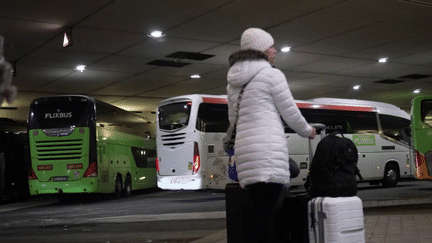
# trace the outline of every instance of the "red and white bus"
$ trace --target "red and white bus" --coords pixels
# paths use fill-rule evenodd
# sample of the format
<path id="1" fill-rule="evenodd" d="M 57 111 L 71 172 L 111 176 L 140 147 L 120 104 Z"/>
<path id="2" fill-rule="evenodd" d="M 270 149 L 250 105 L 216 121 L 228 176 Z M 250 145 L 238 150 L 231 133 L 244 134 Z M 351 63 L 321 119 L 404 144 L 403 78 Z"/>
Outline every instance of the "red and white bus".
<path id="1" fill-rule="evenodd" d="M 159 103 L 157 111 L 157 128 L 158 188 L 173 190 L 183 189 L 187 190 L 212 189 L 224 189 L 226 184 L 232 182 L 228 175 L 228 167 L 229 157 L 222 148 L 222 140 L 229 126 L 226 96 L 193 94 L 175 97 L 164 100 Z M 320 98 L 306 101 L 296 101 L 301 112 L 308 122 L 325 124 L 327 133 L 337 130 L 342 131 L 345 137 L 353 140 L 359 150 L 359 159 L 358 166 L 365 181 L 373 183 L 381 183 L 385 186 L 395 186 L 400 178 L 413 177 L 413 156 L 410 138 L 410 117 L 406 112 L 393 105 L 380 102 L 344 99 Z M 304 184 L 309 167 L 308 142 L 306 138 L 302 138 L 286 125 L 285 132 L 287 137 L 290 158 L 296 162 L 301 169 L 300 176 L 291 180 L 291 186 L 299 186 Z M 320 139 L 314 139 L 311 145 L 315 148 Z"/>

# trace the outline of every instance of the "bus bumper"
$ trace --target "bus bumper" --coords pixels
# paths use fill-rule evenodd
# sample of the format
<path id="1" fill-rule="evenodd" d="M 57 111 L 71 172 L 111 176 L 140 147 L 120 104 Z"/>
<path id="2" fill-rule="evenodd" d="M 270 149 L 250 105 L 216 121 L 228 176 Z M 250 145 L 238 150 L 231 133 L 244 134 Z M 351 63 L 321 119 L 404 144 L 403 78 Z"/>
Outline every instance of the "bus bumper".
<path id="1" fill-rule="evenodd" d="M 72 193 L 95 193 L 99 191 L 97 187 L 98 183 L 98 178 L 84 178 L 78 181 L 73 181 L 51 182 L 42 182 L 38 180 L 29 180 L 29 187 L 31 196 L 32 195 L 47 194 Z"/>
<path id="2" fill-rule="evenodd" d="M 159 188 L 166 190 L 195 190 L 206 189 L 205 183 L 203 178 L 199 176 L 158 176 L 157 179 L 157 184 Z"/>

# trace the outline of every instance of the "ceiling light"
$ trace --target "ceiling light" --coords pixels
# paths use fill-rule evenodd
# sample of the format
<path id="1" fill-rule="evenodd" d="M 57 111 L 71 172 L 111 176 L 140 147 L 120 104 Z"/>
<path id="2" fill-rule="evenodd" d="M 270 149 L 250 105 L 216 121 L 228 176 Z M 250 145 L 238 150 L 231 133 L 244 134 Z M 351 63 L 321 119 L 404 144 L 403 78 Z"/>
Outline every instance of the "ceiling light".
<path id="1" fill-rule="evenodd" d="M 281 50 L 281 52 L 285 52 L 285 53 L 290 51 L 291 47 L 283 47 Z"/>
<path id="2" fill-rule="evenodd" d="M 387 62 L 388 60 L 388 58 L 382 58 L 378 60 L 378 62 L 383 63 Z"/>
<path id="3" fill-rule="evenodd" d="M 63 47 L 69 47 L 73 45 L 73 41 L 72 36 L 71 29 L 69 29 L 65 31 L 64 34 Z"/>
<path id="4" fill-rule="evenodd" d="M 198 79 L 202 77 L 198 74 L 194 74 L 194 75 L 189 76 L 194 79 Z"/>
<path id="5" fill-rule="evenodd" d="M 359 90 L 361 86 L 362 85 L 356 85 L 352 88 L 355 90 Z"/>
<path id="6" fill-rule="evenodd" d="M 79 65 L 74 69 L 79 71 L 82 72 L 86 69 L 86 66 L 84 65 Z"/>
<path id="7" fill-rule="evenodd" d="M 159 38 L 165 36 L 162 32 L 163 31 L 154 31 L 150 33 L 150 36 L 154 38 Z"/>
<path id="8" fill-rule="evenodd" d="M 417 94 L 421 92 L 421 89 L 417 89 L 412 92 Z"/>

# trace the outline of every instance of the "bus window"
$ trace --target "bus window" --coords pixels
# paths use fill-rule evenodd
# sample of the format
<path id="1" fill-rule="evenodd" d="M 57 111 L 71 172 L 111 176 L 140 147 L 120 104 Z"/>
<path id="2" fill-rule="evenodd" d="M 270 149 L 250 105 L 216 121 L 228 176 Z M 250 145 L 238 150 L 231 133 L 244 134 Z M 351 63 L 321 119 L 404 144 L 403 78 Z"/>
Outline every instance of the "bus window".
<path id="1" fill-rule="evenodd" d="M 419 96 L 414 98 L 412 102 L 411 115 L 411 126 L 413 138 L 414 147 L 416 158 L 416 171 L 415 175 L 417 179 L 423 179 L 432 180 L 432 136 L 431 138 L 432 130 L 432 96 Z"/>
<path id="2" fill-rule="evenodd" d="M 196 125 L 196 129 L 203 132 L 226 132 L 228 128 L 229 124 L 228 115 L 228 108 L 226 104 L 201 103 L 199 107 L 197 121 Z"/>
<path id="3" fill-rule="evenodd" d="M 142 168 L 156 168 L 156 151 L 154 150 L 146 149 L 138 147 L 131 147 L 135 162 L 137 167 Z"/>
<path id="4" fill-rule="evenodd" d="M 133 115 L 129 112 L 118 108 L 114 106 L 107 105 L 107 104 L 100 101 L 96 100 L 96 118 L 98 126 L 102 127 L 106 130 L 140 136 L 141 137 L 145 137 L 148 130 L 148 126 L 143 118 Z"/>
<path id="5" fill-rule="evenodd" d="M 390 115 L 380 114 L 379 116 L 383 133 L 386 136 L 394 139 L 399 141 L 403 141 L 404 143 L 409 144 L 410 142 L 409 133 L 406 132 L 409 130 L 410 122 L 408 119 L 406 119 L 399 117 L 392 116 Z"/>
<path id="6" fill-rule="evenodd" d="M 192 102 L 178 102 L 180 103 L 175 103 L 162 106 L 158 108 L 159 124 L 159 128 L 163 130 L 173 130 L 185 127 L 188 125 L 190 116 L 191 106 Z"/>
<path id="7" fill-rule="evenodd" d="M 432 127 L 432 100 L 423 100 L 421 104 L 421 121 L 427 125 Z"/>
<path id="8" fill-rule="evenodd" d="M 339 110 L 315 109 L 306 109 L 302 108 L 300 110 L 303 116 L 304 116 L 308 123 L 320 123 L 326 125 L 326 132 L 330 133 L 334 131 L 341 131 L 344 133 L 352 134 L 355 133 L 378 133 L 378 129 L 376 116 L 376 112 L 349 111 Z M 289 132 L 293 130 L 285 128 L 286 132 Z"/>

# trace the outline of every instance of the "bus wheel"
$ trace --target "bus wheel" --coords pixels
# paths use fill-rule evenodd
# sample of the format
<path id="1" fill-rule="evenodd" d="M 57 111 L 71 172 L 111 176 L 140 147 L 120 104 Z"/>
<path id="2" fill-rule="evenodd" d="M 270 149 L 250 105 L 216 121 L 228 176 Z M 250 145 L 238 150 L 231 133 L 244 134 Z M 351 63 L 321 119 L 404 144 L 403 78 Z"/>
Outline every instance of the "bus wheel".
<path id="1" fill-rule="evenodd" d="M 382 179 L 382 185 L 385 187 L 393 187 L 397 185 L 399 178 L 399 171 L 397 166 L 393 164 L 388 164 L 385 169 L 383 181 Z"/>
<path id="2" fill-rule="evenodd" d="M 121 197 L 122 189 L 122 182 L 120 176 L 118 176 L 116 177 L 115 186 L 114 196 L 117 200 L 118 199 Z"/>
<path id="3" fill-rule="evenodd" d="M 130 197 L 132 194 L 131 176 L 130 178 L 129 174 L 126 178 L 125 182 L 125 186 L 123 192 L 123 196 L 128 197 Z"/>

